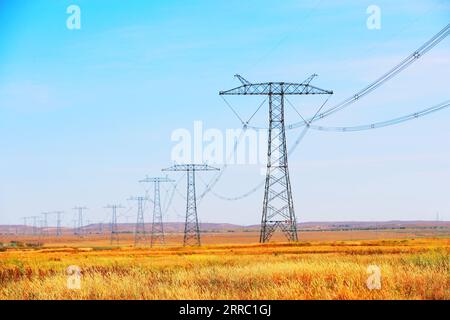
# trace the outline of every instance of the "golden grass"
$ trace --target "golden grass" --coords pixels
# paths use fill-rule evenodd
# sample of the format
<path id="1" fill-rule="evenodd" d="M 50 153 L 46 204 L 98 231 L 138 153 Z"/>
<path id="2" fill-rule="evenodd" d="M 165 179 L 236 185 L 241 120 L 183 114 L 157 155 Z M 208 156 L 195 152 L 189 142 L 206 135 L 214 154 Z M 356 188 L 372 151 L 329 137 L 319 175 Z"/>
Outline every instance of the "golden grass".
<path id="1" fill-rule="evenodd" d="M 178 247 L 151 249 L 126 247 L 118 248 L 96 247 L 79 248 L 57 247 L 38 250 L 10 250 L 0 253 L 0 299 L 450 299 L 450 240 L 446 238 L 437 239 L 383 240 L 308 242 L 293 244 L 282 243 L 263 245 L 256 244 L 234 245 L 210 245 L 199 248 L 182 248 Z M 366 287 L 367 267 L 374 264 L 381 268 L 382 286 L 381 290 L 370 290 Z M 66 270 L 69 265 L 77 265 L 82 269 L 81 290 L 68 290 Z"/>

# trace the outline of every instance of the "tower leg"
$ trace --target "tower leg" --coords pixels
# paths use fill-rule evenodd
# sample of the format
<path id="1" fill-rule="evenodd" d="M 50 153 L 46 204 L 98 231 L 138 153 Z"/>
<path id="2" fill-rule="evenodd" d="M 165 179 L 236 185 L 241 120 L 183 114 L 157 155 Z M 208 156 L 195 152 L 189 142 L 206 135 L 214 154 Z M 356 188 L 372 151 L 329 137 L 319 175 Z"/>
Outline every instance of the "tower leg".
<path id="1" fill-rule="evenodd" d="M 56 234 L 57 236 L 61 236 L 61 220 L 59 215 L 58 213 L 57 222 L 57 229 Z"/>
<path id="2" fill-rule="evenodd" d="M 82 213 L 82 209 L 79 209 L 78 222 L 78 235 L 81 237 L 83 234 L 83 222 Z"/>
<path id="3" fill-rule="evenodd" d="M 151 247 L 157 243 L 164 246 L 164 233 L 163 228 L 162 215 L 160 199 L 160 182 L 155 180 L 154 185 L 154 203 L 153 220 L 152 224 L 151 243 Z"/>
<path id="4" fill-rule="evenodd" d="M 141 198 L 137 198 L 138 204 L 138 209 L 137 220 L 135 230 L 135 246 L 136 246 L 141 243 L 145 244 L 146 240 L 146 236 L 144 220 L 143 200 L 145 200 Z"/>
<path id="5" fill-rule="evenodd" d="M 119 236 L 117 228 L 117 212 L 115 207 L 113 207 L 113 211 L 111 227 L 111 245 L 115 243 L 117 246 L 119 243 Z"/>
<path id="6" fill-rule="evenodd" d="M 195 178 L 195 170 L 193 169 L 187 171 L 187 198 L 186 215 L 184 237 L 184 246 L 193 245 L 200 246 L 200 234 L 198 222 L 196 201 Z"/>
<path id="7" fill-rule="evenodd" d="M 296 219 L 293 204 L 289 175 L 286 142 L 284 116 L 284 96 L 282 92 L 281 94 L 269 94 L 269 101 L 270 125 L 269 129 L 268 156 L 263 209 L 261 225 L 260 240 L 261 243 L 268 242 L 277 228 L 281 229 L 288 241 L 298 241 Z"/>

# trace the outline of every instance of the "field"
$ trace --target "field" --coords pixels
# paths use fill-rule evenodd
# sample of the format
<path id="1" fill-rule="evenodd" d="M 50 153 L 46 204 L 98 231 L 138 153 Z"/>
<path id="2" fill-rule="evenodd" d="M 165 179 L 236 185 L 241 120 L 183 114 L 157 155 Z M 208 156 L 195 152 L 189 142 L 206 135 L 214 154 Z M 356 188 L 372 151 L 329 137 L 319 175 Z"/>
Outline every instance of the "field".
<path id="1" fill-rule="evenodd" d="M 29 249 L 11 248 L 0 253 L 0 299 L 450 299 L 450 238 L 446 235 L 427 236 L 411 238 L 412 232 L 404 231 L 398 236 L 382 240 L 391 233 L 370 233 L 352 234 L 353 240 L 339 240 L 350 235 L 339 233 L 304 234 L 302 241 L 292 244 L 278 242 L 265 245 L 249 243 L 250 235 L 228 233 L 204 235 L 205 245 L 199 248 L 185 248 L 177 246 L 180 236 L 169 237 L 169 246 L 162 248 L 136 248 L 131 245 L 132 237 L 126 235 L 120 247 L 111 247 L 106 238 L 96 237 L 77 242 L 69 237 L 59 242 L 53 241 L 41 248 Z M 368 268 L 371 264 L 379 267 L 381 288 L 370 290 L 366 283 L 369 276 Z M 69 289 L 67 270 L 70 265 L 80 269 L 80 289 Z M 229 243 L 231 238 L 242 244 Z M 320 234 L 325 241 L 316 240 Z"/>

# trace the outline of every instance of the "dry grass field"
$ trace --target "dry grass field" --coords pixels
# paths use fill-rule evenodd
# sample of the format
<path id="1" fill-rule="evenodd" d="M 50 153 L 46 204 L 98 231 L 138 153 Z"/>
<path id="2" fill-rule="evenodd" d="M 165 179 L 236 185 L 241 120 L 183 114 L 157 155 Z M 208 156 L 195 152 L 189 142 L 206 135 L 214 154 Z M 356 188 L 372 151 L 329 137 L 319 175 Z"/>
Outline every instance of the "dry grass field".
<path id="1" fill-rule="evenodd" d="M 277 243 L 264 245 L 254 244 L 234 244 L 222 241 L 231 235 L 205 235 L 205 245 L 200 248 L 184 248 L 175 246 L 175 240 L 180 240 L 178 235 L 171 239 L 173 243 L 165 248 L 135 248 L 130 245 L 132 237 L 125 237 L 121 247 L 110 247 L 106 238 L 92 238 L 73 246 L 76 240 L 67 238 L 61 243 L 53 242 L 38 249 L 9 249 L 0 253 L 0 299 L 450 299 L 450 238 L 446 236 L 430 238 L 408 238 L 409 232 L 404 232 L 403 238 L 384 240 L 380 239 L 366 240 L 359 234 L 359 240 L 339 240 L 340 234 L 334 235 L 335 239 L 323 241 L 303 239 L 297 244 Z M 369 265 L 377 265 L 381 272 L 381 289 L 369 290 L 366 284 L 368 276 L 367 269 Z M 68 289 L 67 268 L 74 265 L 81 269 L 80 289 Z"/>
<path id="2" fill-rule="evenodd" d="M 439 229 L 422 228 L 389 229 L 371 230 L 345 230 L 337 231 L 333 230 L 311 231 L 301 230 L 299 234 L 302 241 L 330 241 L 353 240 L 372 240 L 395 239 L 427 238 L 444 237 L 450 237 L 450 223 L 447 227 Z M 0 242 L 6 243 L 12 240 L 33 243 L 39 242 L 43 243 L 46 248 L 66 246 L 71 247 L 102 247 L 110 245 L 109 239 L 109 235 L 106 233 L 102 235 L 98 234 L 90 234 L 81 238 L 70 234 L 65 234 L 61 237 L 50 236 L 49 238 L 43 237 L 4 235 L 0 235 Z M 221 244 L 253 244 L 259 240 L 259 230 L 249 232 L 237 231 L 208 232 L 202 234 L 202 244 L 208 245 Z M 183 233 L 170 233 L 166 235 L 166 245 L 170 247 L 176 247 L 183 243 Z M 131 233 L 120 233 L 120 247 L 131 246 L 134 244 L 134 235 Z M 278 242 L 283 242 L 286 238 L 279 232 L 274 234 L 272 240 Z"/>

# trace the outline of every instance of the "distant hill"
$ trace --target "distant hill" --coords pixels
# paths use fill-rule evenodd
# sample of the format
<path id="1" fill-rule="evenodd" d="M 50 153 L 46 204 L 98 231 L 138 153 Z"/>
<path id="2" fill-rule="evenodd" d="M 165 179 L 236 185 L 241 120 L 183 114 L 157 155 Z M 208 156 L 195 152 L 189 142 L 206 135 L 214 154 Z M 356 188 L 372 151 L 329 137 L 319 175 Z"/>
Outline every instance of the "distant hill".
<path id="1" fill-rule="evenodd" d="M 450 228 L 450 221 L 382 221 L 378 222 L 374 221 L 340 221 L 338 222 L 304 222 L 298 224 L 298 229 L 305 231 L 318 231 L 348 230 L 387 229 L 410 229 L 433 228 Z M 200 223 L 200 229 L 204 232 L 221 232 L 244 231 L 258 231 L 260 227 L 259 224 L 245 226 L 226 223 Z M 24 233 L 31 234 L 33 230 L 32 226 L 14 225 L 0 225 L 0 234 L 5 234 Z M 164 224 L 165 232 L 171 233 L 184 232 L 184 222 L 169 222 Z M 109 232 L 109 224 L 91 224 L 84 227 L 84 231 L 88 233 Z M 131 223 L 122 223 L 118 225 L 118 232 L 134 232 L 135 225 Z M 73 233 L 73 228 L 63 228 L 63 233 Z M 50 227 L 46 229 L 49 233 L 54 233 L 56 228 Z M 151 230 L 152 224 L 148 222 L 145 226 L 146 230 Z"/>

